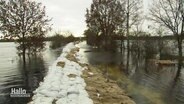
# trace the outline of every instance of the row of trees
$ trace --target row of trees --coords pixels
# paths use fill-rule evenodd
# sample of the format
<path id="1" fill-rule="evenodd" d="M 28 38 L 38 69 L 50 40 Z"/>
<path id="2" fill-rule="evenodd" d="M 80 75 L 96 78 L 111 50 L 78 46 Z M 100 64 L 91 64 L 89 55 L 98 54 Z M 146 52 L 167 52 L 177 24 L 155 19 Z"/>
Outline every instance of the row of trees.
<path id="1" fill-rule="evenodd" d="M 103 41 L 99 44 L 102 45 L 108 46 L 112 40 L 112 36 L 116 35 L 123 36 L 127 38 L 127 49 L 129 49 L 129 37 L 130 31 L 137 37 L 140 33 L 144 33 L 142 29 L 141 30 L 143 21 L 147 19 L 150 20 L 147 22 L 152 22 L 152 27 L 158 27 L 160 28 L 156 30 L 157 35 L 159 35 L 163 34 L 163 31 L 167 30 L 167 33 L 171 33 L 175 36 L 178 43 L 178 53 L 182 58 L 182 43 L 184 32 L 184 6 L 183 8 L 184 3 L 183 0 L 154 0 L 151 8 L 149 14 L 145 17 L 149 18 L 144 18 L 143 5 L 143 1 L 141 0 L 93 0 L 93 1 L 90 8 L 86 10 L 86 21 L 88 29 L 84 32 L 87 37 L 96 37 L 99 43 L 99 40 Z M 165 30 L 160 30 L 163 29 Z"/>
<path id="2" fill-rule="evenodd" d="M 129 60 L 129 37 L 130 33 L 133 33 L 133 35 L 137 36 L 143 33 L 142 25 L 145 19 L 147 21 L 152 24 L 149 27 L 148 25 L 148 29 L 153 29 L 151 30 L 159 36 L 164 35 L 168 35 L 168 33 L 172 34 L 175 38 L 177 42 L 178 51 L 179 59 L 179 69 L 181 69 L 182 63 L 182 46 L 184 34 L 184 1 L 182 0 L 153 0 L 152 3 L 151 7 L 149 10 L 149 14 L 146 15 L 148 16 L 144 16 L 143 7 L 143 1 L 141 0 L 93 0 L 93 1 L 90 8 L 86 10 L 86 21 L 88 29 L 84 33 L 88 39 L 93 38 L 98 41 L 98 45 L 103 46 L 109 46 L 113 40 L 112 36 L 116 35 L 121 37 L 121 48 L 120 48 L 122 53 L 122 44 L 125 37 L 127 41 L 127 60 Z M 94 41 L 89 42 L 93 45 L 97 45 L 93 43 L 96 41 Z M 127 63 L 127 68 L 129 64 L 130 63 Z M 163 44 L 160 41 L 159 44 Z M 160 49 L 163 47 L 159 47 Z M 152 27 L 154 28 L 149 28 Z"/>
<path id="3" fill-rule="evenodd" d="M 116 46 L 111 44 L 115 44 L 113 42 L 113 35 L 118 35 L 122 37 L 126 35 L 127 39 L 127 70 L 129 66 L 129 59 L 130 53 L 129 49 L 130 49 L 129 41 L 129 37 L 130 29 L 139 31 L 138 26 L 140 23 L 141 25 L 142 18 L 141 14 L 143 1 L 141 0 L 93 0 L 93 1 L 90 8 L 86 10 L 86 21 L 88 29 L 88 31 L 92 31 L 96 37 L 99 43 L 98 44 L 104 47 L 105 45 L 105 49 L 109 49 L 111 50 L 117 47 L 113 47 Z M 120 45 L 121 52 L 122 54 L 122 49 L 123 39 L 121 39 L 121 45 Z M 87 36 L 88 38 L 90 34 L 85 33 Z"/>
<path id="4" fill-rule="evenodd" d="M 129 34 L 129 29 L 134 29 L 134 31 L 136 26 L 136 29 L 138 25 L 141 24 L 142 18 L 141 14 L 142 8 L 142 0 L 93 0 L 93 1 L 90 8 L 86 10 L 86 21 L 88 28 L 89 29 L 85 31 L 85 34 L 89 37 L 88 35 L 89 31 L 96 37 L 100 40 L 101 40 L 101 45 L 106 46 L 108 46 L 112 41 L 112 36 L 115 35 L 125 36 L 125 33 L 128 38 Z M 127 47 L 129 47 L 129 41 L 128 39 L 128 43 Z"/>

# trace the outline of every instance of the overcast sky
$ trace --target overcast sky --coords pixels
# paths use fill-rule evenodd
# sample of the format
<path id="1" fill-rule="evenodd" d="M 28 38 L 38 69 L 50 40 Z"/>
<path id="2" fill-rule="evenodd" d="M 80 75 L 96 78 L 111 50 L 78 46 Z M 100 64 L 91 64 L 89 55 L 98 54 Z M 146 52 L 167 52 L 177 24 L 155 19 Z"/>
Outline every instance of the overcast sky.
<path id="1" fill-rule="evenodd" d="M 46 6 L 46 11 L 48 16 L 53 18 L 54 19 L 50 22 L 53 24 L 53 31 L 70 31 L 76 36 L 82 36 L 83 32 L 86 28 L 85 18 L 86 8 L 89 8 L 91 3 L 92 3 L 92 0 L 36 0 L 42 3 Z M 147 7 L 147 0 L 144 0 L 144 6 Z"/>
<path id="2" fill-rule="evenodd" d="M 46 12 L 49 17 L 53 18 L 51 22 L 53 25 L 53 31 L 70 31 L 76 36 L 81 36 L 81 35 L 86 28 L 85 17 L 86 8 L 89 8 L 92 1 L 93 0 L 36 0 L 42 3 L 46 6 Z"/>

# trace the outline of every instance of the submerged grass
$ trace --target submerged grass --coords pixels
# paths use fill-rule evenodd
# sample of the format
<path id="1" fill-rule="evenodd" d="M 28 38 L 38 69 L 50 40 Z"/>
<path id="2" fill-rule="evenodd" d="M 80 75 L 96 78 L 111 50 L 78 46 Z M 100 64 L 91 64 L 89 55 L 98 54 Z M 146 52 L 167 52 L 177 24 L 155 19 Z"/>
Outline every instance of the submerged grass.
<path id="1" fill-rule="evenodd" d="M 146 87 L 142 85 L 137 84 L 125 75 L 123 71 L 121 70 L 120 69 L 117 65 L 100 65 L 96 66 L 96 67 L 100 73 L 104 73 L 103 76 L 105 76 L 116 81 L 121 88 L 127 90 L 123 92 L 130 94 L 127 96 L 129 96 L 134 99 L 133 96 L 133 95 L 137 94 L 140 97 L 144 97 L 145 101 L 141 101 L 145 103 L 142 104 L 165 104 L 167 103 L 162 100 L 163 95 L 161 95 L 161 94 L 157 92 L 152 90 L 151 88 L 147 87 Z"/>
<path id="2" fill-rule="evenodd" d="M 88 66 L 88 70 L 84 70 L 83 72 L 83 76 L 81 76 L 85 79 L 86 85 L 87 83 L 86 89 L 89 94 L 91 99 L 93 100 L 94 104 L 135 104 L 135 102 L 128 97 L 128 96 L 125 92 L 125 91 L 120 88 L 117 84 L 117 82 L 110 79 L 108 79 L 100 72 L 98 68 L 92 66 Z M 93 75 L 88 74 L 90 73 L 93 73 Z"/>

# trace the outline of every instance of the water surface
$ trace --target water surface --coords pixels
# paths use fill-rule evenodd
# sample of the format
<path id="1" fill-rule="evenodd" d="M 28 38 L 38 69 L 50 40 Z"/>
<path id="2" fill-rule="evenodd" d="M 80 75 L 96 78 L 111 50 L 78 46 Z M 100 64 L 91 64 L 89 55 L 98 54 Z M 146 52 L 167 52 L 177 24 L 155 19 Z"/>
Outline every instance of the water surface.
<path id="1" fill-rule="evenodd" d="M 41 53 L 35 56 L 31 56 L 26 58 L 26 69 L 23 68 L 23 65 L 22 58 L 17 55 L 16 46 L 16 44 L 9 42 L 2 42 L 4 43 L 0 43 L 0 104 L 25 104 L 31 100 L 31 98 L 30 97 L 26 98 L 13 98 L 9 96 L 11 88 L 22 88 L 27 90 L 27 93 L 34 94 L 32 93 L 39 85 L 40 81 L 42 81 L 48 69 L 49 65 L 51 65 L 61 53 L 61 49 L 53 50 L 52 51 L 49 47 L 49 43 L 47 41 L 45 50 Z"/>
<path id="2" fill-rule="evenodd" d="M 129 74 L 125 74 L 126 64 L 126 50 L 122 55 L 118 52 L 108 52 L 103 50 L 88 46 L 84 41 L 80 46 L 82 48 L 80 52 L 86 57 L 85 61 L 89 63 L 98 67 L 103 70 L 108 70 L 109 74 L 109 77 L 115 80 L 119 83 L 120 87 L 126 90 L 130 97 L 138 104 L 184 104 L 184 71 L 183 67 L 179 77 L 176 75 L 178 68 L 177 64 L 175 65 L 164 66 L 156 64 L 152 61 L 148 59 L 145 55 L 135 53 L 131 53 L 129 63 L 129 68 L 128 70 Z"/>

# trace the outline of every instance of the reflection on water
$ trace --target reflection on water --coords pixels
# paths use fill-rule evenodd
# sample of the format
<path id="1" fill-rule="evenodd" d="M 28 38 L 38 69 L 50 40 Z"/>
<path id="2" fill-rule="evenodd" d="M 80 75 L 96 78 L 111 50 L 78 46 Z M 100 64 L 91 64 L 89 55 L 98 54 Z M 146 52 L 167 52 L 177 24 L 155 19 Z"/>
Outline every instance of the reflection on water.
<path id="1" fill-rule="evenodd" d="M 123 69 L 127 68 L 126 67 L 126 53 L 125 51 L 122 55 L 118 53 L 112 53 L 93 48 L 89 46 L 87 46 L 84 41 L 84 43 L 79 46 L 83 49 L 80 52 L 86 56 L 86 62 L 88 62 L 91 64 L 96 65 L 100 69 L 104 70 L 108 70 L 109 74 L 109 77 L 117 81 L 123 89 L 127 89 L 126 90 L 130 96 L 134 99 L 137 104 L 184 104 L 184 69 L 181 69 L 181 72 L 179 77 L 176 76 L 178 68 L 177 64 L 164 66 L 165 65 L 159 65 L 154 62 L 154 61 L 149 59 L 145 54 L 141 53 L 136 53 L 132 52 L 130 56 L 130 63 L 128 72 L 130 73 L 125 75 Z"/>
<path id="2" fill-rule="evenodd" d="M 50 50 L 48 47 L 49 43 L 47 43 L 46 48 L 44 52 L 39 54 L 36 56 L 31 56 L 26 59 L 26 67 L 24 70 L 23 67 L 21 58 L 17 56 L 16 51 L 16 45 L 13 43 L 0 43 L 0 49 L 1 47 L 0 56 L 0 100 L 0 104 L 25 104 L 31 100 L 31 98 L 10 98 L 9 96 L 11 88 L 22 88 L 26 89 L 27 93 L 31 93 L 38 87 L 40 80 L 41 82 L 43 78 L 48 69 L 48 66 L 52 64 L 55 59 L 60 55 L 61 51 L 62 50 Z"/>

